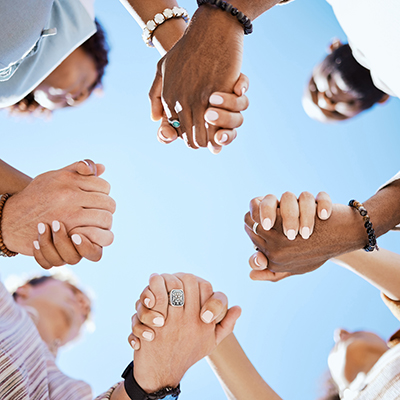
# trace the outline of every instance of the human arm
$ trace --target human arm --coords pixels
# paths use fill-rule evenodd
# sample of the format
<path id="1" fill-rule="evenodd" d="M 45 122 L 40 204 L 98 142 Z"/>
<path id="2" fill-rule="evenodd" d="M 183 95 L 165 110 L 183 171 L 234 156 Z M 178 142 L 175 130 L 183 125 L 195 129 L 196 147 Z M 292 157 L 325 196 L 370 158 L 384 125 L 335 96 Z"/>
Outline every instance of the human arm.
<path id="1" fill-rule="evenodd" d="M 33 179 L 1 160 L 0 161 L 0 193 L 5 193 L 14 194 L 24 189 Z"/>
<path id="2" fill-rule="evenodd" d="M 348 269 L 360 276 L 377 288 L 389 298 L 396 301 L 400 301 L 400 255 L 387 250 L 380 248 L 381 250 L 368 253 L 363 250 L 359 250 L 341 255 L 336 257 L 331 260 L 339 265 Z"/>

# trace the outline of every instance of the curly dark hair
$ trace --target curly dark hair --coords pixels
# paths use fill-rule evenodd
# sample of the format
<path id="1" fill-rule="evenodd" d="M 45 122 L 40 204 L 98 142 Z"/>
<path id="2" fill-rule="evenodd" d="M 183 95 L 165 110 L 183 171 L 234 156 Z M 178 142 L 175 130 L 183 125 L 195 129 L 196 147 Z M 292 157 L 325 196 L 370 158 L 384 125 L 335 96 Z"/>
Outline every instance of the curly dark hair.
<path id="1" fill-rule="evenodd" d="M 81 45 L 81 48 L 94 59 L 97 72 L 97 78 L 94 84 L 89 89 L 91 94 L 96 87 L 101 87 L 102 81 L 105 71 L 105 69 L 109 62 L 108 58 L 109 48 L 106 37 L 106 34 L 102 26 L 96 18 L 95 22 L 97 30 L 90 38 Z M 26 113 L 31 114 L 35 112 L 40 115 L 40 113 L 50 115 L 52 111 L 41 107 L 35 100 L 33 91 L 16 103 L 8 108 L 11 114 L 24 114 Z"/>

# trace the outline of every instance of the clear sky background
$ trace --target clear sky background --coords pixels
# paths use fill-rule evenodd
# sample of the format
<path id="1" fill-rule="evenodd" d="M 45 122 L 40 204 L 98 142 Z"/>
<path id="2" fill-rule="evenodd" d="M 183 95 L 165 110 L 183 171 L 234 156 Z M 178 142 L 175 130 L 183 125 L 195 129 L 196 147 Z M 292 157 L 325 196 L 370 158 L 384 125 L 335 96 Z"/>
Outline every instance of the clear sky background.
<path id="1" fill-rule="evenodd" d="M 400 325 L 381 302 L 378 291 L 357 277 L 330 262 L 311 274 L 291 278 L 276 284 L 250 281 L 247 259 L 253 252 L 252 244 L 243 230 L 243 218 L 252 197 L 272 193 L 278 196 L 288 190 L 298 195 L 306 189 L 316 195 L 322 189 L 330 194 L 334 202 L 346 204 L 352 197 L 361 201 L 370 197 L 378 187 L 399 170 L 399 99 L 394 99 L 348 122 L 327 126 L 309 119 L 302 109 L 300 98 L 314 65 L 322 59 L 332 37 L 346 39 L 328 4 L 319 0 L 300 0 L 284 7 L 277 7 L 255 21 L 253 34 L 246 38 L 243 70 L 250 78 L 249 96 L 251 104 L 237 139 L 216 157 L 206 150 L 191 151 L 180 141 L 167 146 L 156 141 L 157 123 L 151 122 L 147 93 L 153 79 L 158 52 L 143 45 L 139 27 L 118 1 L 98 0 L 96 13 L 107 30 L 111 46 L 110 63 L 104 82 L 104 97 L 92 98 L 80 108 L 56 112 L 51 122 L 30 119 L 21 121 L 0 112 L 2 159 L 31 176 L 62 167 L 80 159 L 89 158 L 106 165 L 105 177 L 112 185 L 112 195 L 117 204 L 113 228 L 116 242 L 104 251 L 103 259 L 98 263 L 83 261 L 72 268 L 82 282 L 96 293 L 94 309 L 96 328 L 93 334 L 85 333 L 77 343 L 61 352 L 58 363 L 65 373 L 89 382 L 97 395 L 119 380 L 120 374 L 131 359 L 132 352 L 127 342 L 135 302 L 153 272 L 191 272 L 211 281 L 215 289 L 226 292 L 232 305 L 237 304 L 244 309 L 235 332 L 249 357 L 266 381 L 286 400 L 316 399 L 327 367 L 326 358 L 333 344 L 333 330 L 337 327 L 372 330 L 388 338 Z M 205 361 L 201 361 L 188 372 L 182 383 L 182 400 L 223 399 L 224 395 L 216 379 Z M 32 258 L 20 256 L 0 261 L 3 280 L 13 274 L 42 271 Z M 393 232 L 380 239 L 378 244 L 393 251 L 400 251 L 399 236 Z M 192 14 L 195 9 L 195 0 L 185 0 L 180 3 Z"/>

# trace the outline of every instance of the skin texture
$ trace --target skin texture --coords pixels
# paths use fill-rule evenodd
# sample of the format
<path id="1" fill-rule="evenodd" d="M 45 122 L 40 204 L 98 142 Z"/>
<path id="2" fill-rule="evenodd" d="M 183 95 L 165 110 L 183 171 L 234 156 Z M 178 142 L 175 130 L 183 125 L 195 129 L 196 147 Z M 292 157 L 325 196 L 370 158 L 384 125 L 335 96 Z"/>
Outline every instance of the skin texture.
<path id="1" fill-rule="evenodd" d="M 150 393 L 167 386 L 176 387 L 187 370 L 200 359 L 211 353 L 222 340 L 232 332 L 236 321 L 240 314 L 240 307 L 233 307 L 227 311 L 227 297 L 220 293 L 214 293 L 210 283 L 190 274 L 179 273 L 173 275 L 165 274 L 161 275 L 153 274 L 150 278 L 149 285 L 140 298 L 144 300 L 148 298 L 153 311 L 149 311 L 144 303 L 138 302 L 137 307 L 139 312 L 132 317 L 132 333 L 129 337 L 129 342 L 135 341 L 135 353 L 134 376 L 138 383 L 146 392 Z M 168 292 L 173 289 L 183 288 L 186 297 L 184 307 L 174 307 L 168 306 Z M 203 321 L 205 311 L 211 312 L 213 317 L 208 324 Z M 143 325 L 139 320 L 139 315 L 145 321 L 153 320 L 152 328 Z M 154 324 L 155 315 L 164 320 L 162 326 Z M 169 368 L 173 359 L 174 369 Z"/>
<path id="2" fill-rule="evenodd" d="M 111 230 L 112 216 L 115 210 L 115 201 L 109 196 L 110 186 L 104 179 L 95 176 L 98 166 L 100 175 L 104 170 L 104 166 L 89 161 L 85 162 L 80 161 L 57 171 L 46 172 L 33 179 L 25 189 L 8 199 L 3 209 L 2 226 L 3 241 L 9 250 L 32 256 L 34 252 L 33 241 L 37 241 L 39 224 L 42 223 L 48 226 L 54 221 L 64 221 L 65 230 L 71 236 L 75 233 L 91 242 L 96 247 L 91 259 L 96 260 L 101 258 L 102 246 L 111 244 L 113 237 Z"/>

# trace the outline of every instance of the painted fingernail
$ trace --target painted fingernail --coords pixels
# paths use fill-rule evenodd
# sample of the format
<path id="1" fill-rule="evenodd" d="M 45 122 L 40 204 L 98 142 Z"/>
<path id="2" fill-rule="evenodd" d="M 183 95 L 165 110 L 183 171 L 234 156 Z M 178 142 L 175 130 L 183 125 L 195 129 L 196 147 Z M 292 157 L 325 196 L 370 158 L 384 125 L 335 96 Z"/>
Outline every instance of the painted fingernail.
<path id="1" fill-rule="evenodd" d="M 208 110 L 205 114 L 206 119 L 208 119 L 210 121 L 214 121 L 218 119 L 219 118 L 219 114 L 215 111 L 211 110 Z"/>
<path id="2" fill-rule="evenodd" d="M 295 230 L 291 229 L 287 231 L 287 238 L 290 240 L 294 240 L 296 236 L 296 234 Z"/>
<path id="3" fill-rule="evenodd" d="M 146 331 L 145 330 L 142 334 L 143 338 L 149 341 L 152 341 L 154 336 L 152 332 Z"/>
<path id="4" fill-rule="evenodd" d="M 201 317 L 203 321 L 203 322 L 207 323 L 207 324 L 211 322 L 214 316 L 212 312 L 208 310 L 204 312 Z"/>
<path id="5" fill-rule="evenodd" d="M 219 105 L 223 104 L 224 99 L 221 96 L 214 94 L 212 96 L 211 94 L 209 101 L 210 103 L 215 105 Z"/>
<path id="6" fill-rule="evenodd" d="M 145 298 L 144 301 L 144 305 L 145 303 L 146 307 L 150 308 L 150 299 L 149 298 Z"/>
<path id="7" fill-rule="evenodd" d="M 165 136 L 164 135 L 160 129 L 159 133 L 159 137 L 160 136 L 162 140 L 166 141 L 170 141 L 171 139 Z"/>
<path id="8" fill-rule="evenodd" d="M 90 165 L 86 160 L 82 160 L 83 164 L 84 162 L 89 168 L 90 166 Z"/>
<path id="9" fill-rule="evenodd" d="M 328 217 L 328 213 L 326 209 L 322 209 L 320 215 L 321 215 L 321 219 L 327 219 Z"/>
<path id="10" fill-rule="evenodd" d="M 310 236 L 310 229 L 307 227 L 303 227 L 301 230 L 301 235 L 303 239 L 308 239 Z"/>
<path id="11" fill-rule="evenodd" d="M 43 234 L 45 231 L 45 225 L 43 223 L 39 223 L 38 226 L 38 230 L 39 234 Z"/>
<path id="12" fill-rule="evenodd" d="M 254 262 L 256 265 L 257 266 L 261 268 L 261 266 L 258 260 L 257 256 L 254 257 Z"/>
<path id="13" fill-rule="evenodd" d="M 135 349 L 136 341 L 132 339 L 130 343 L 131 347 L 134 349 Z"/>
<path id="14" fill-rule="evenodd" d="M 36 250 L 40 250 L 40 246 L 38 241 L 33 241 L 33 244 Z"/>
<path id="15" fill-rule="evenodd" d="M 269 231 L 272 227 L 272 223 L 271 219 L 267 218 L 265 218 L 262 223 L 262 225 L 264 229 L 264 230 Z"/>
<path id="16" fill-rule="evenodd" d="M 227 142 L 229 137 L 228 136 L 226 133 L 223 133 L 221 137 L 218 141 L 220 144 Z"/>
<path id="17" fill-rule="evenodd" d="M 149 279 L 153 277 L 159 275 L 156 273 L 154 273 L 150 275 Z"/>
<path id="18" fill-rule="evenodd" d="M 82 239 L 79 234 L 73 234 L 71 237 L 72 241 L 77 245 L 80 245 L 82 243 Z"/>
<path id="19" fill-rule="evenodd" d="M 52 224 L 52 228 L 54 232 L 58 232 L 60 229 L 60 225 L 59 221 L 53 221 Z"/>
<path id="20" fill-rule="evenodd" d="M 156 326 L 160 327 L 164 325 L 164 318 L 162 317 L 155 317 L 153 320 L 153 324 Z"/>
<path id="21" fill-rule="evenodd" d="M 210 143 L 209 141 L 207 146 L 210 152 L 215 155 L 219 154 L 221 152 L 222 148 L 216 148 L 212 145 L 211 141 Z"/>
<path id="22" fill-rule="evenodd" d="M 244 87 L 242 89 L 242 95 L 244 95 L 246 93 L 247 89 L 248 88 Z"/>

